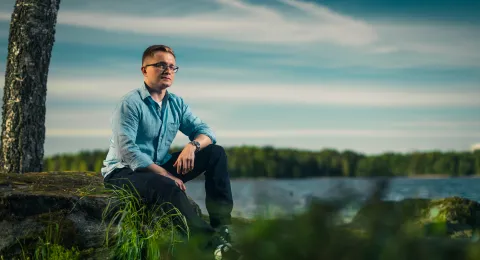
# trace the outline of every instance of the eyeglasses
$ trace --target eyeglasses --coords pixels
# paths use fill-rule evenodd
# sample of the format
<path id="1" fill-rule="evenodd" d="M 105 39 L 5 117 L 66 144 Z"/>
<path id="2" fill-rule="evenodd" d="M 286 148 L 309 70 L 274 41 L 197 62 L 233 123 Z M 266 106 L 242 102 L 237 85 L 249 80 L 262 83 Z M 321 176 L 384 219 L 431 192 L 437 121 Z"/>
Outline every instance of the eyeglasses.
<path id="1" fill-rule="evenodd" d="M 162 62 L 157 62 L 159 63 L 149 64 L 144 66 L 145 68 L 149 66 L 153 66 L 160 69 L 165 70 L 168 68 L 174 71 L 175 74 L 178 70 L 179 68 L 178 66 L 170 65 L 166 64 L 168 63 Z"/>

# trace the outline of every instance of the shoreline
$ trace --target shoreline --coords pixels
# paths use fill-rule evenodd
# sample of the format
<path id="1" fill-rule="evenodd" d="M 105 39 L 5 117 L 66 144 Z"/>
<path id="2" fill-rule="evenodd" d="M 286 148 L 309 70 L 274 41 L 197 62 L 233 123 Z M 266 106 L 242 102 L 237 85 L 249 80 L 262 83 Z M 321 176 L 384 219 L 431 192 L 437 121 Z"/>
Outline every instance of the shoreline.
<path id="1" fill-rule="evenodd" d="M 354 180 L 358 179 L 359 180 L 367 180 L 384 179 L 382 178 L 391 179 L 480 179 L 480 175 L 462 176 L 455 177 L 439 174 L 426 174 L 424 175 L 407 175 L 403 176 L 381 177 L 349 177 L 335 176 L 319 177 L 297 178 L 267 178 L 263 177 L 259 178 L 250 178 L 246 177 L 236 178 L 230 178 L 231 181 L 250 181 L 254 180 L 259 181 L 271 181 L 275 180 L 282 181 L 311 180 L 320 180 L 318 179 L 333 180 L 337 179 L 340 180 L 345 179 L 345 180 L 349 179 Z"/>

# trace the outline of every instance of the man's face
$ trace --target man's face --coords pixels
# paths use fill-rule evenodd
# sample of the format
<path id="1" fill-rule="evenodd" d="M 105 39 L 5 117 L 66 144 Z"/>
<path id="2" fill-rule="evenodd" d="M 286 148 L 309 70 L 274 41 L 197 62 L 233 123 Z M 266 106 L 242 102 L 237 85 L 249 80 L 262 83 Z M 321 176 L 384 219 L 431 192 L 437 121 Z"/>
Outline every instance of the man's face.
<path id="1" fill-rule="evenodd" d="M 176 62 L 174 56 L 170 53 L 161 51 L 157 51 L 153 57 L 147 57 L 144 62 L 142 69 L 146 84 L 152 88 L 159 89 L 157 88 L 164 89 L 170 87 L 174 81 L 175 73 L 172 68 L 176 66 Z M 159 64 L 156 66 L 145 66 L 151 64 Z"/>

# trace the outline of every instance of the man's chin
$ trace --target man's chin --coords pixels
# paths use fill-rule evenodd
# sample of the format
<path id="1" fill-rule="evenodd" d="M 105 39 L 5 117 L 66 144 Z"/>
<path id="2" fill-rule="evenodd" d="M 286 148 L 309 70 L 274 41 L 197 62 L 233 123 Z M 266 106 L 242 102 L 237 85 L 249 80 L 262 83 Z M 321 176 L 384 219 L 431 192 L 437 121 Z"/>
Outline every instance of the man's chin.
<path id="1" fill-rule="evenodd" d="M 166 89 L 170 87 L 172 85 L 170 84 L 165 83 L 161 83 L 157 85 L 158 87 L 158 88 L 162 89 Z"/>
<path id="2" fill-rule="evenodd" d="M 171 85 L 172 84 L 167 84 L 161 83 L 159 84 L 149 85 L 149 89 L 150 87 L 152 90 L 161 91 L 159 90 L 164 90 L 170 87 Z"/>

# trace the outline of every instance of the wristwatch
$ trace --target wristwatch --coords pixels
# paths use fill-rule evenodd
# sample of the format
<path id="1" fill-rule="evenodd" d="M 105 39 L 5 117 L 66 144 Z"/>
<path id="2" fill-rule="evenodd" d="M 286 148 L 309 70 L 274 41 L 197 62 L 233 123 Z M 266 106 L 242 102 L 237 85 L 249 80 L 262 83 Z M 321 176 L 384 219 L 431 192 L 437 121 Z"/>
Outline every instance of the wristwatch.
<path id="1" fill-rule="evenodd" d="M 197 141 L 194 140 L 190 142 L 188 142 L 196 147 L 195 153 L 197 153 L 200 149 L 200 143 Z"/>

